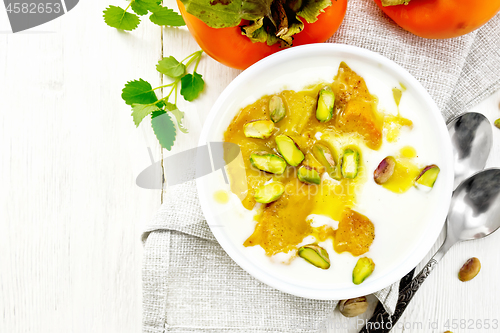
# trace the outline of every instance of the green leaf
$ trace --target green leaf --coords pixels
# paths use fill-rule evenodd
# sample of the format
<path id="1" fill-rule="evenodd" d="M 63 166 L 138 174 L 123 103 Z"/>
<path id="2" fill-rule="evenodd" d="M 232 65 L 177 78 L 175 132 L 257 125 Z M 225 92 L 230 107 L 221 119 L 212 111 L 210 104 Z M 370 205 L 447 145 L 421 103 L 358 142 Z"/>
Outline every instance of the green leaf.
<path id="1" fill-rule="evenodd" d="M 175 104 L 172 104 L 167 102 L 166 104 L 165 102 L 166 109 L 173 114 L 176 119 L 179 130 L 184 133 L 187 134 L 188 132 L 187 128 L 183 125 L 184 113 L 185 112 L 180 111 Z"/>
<path id="2" fill-rule="evenodd" d="M 157 0 L 132 0 L 131 5 L 132 10 L 139 15 L 146 15 L 149 11 L 153 12 L 160 9 L 161 8 L 160 4 L 161 2 Z"/>
<path id="3" fill-rule="evenodd" d="M 141 16 L 148 14 L 148 9 L 143 6 L 140 2 L 133 1 L 131 5 L 131 9 L 138 15 L 142 15 Z"/>
<path id="4" fill-rule="evenodd" d="M 132 104 L 132 115 L 136 128 L 140 124 L 144 117 L 145 117 L 155 111 L 156 111 L 160 110 L 158 106 L 154 105 L 134 104 Z"/>
<path id="5" fill-rule="evenodd" d="M 123 9 L 117 6 L 110 6 L 103 11 L 104 15 L 104 21 L 108 26 L 123 30 L 134 30 L 139 25 L 140 21 L 139 17 L 137 15 L 127 12 Z"/>
<path id="6" fill-rule="evenodd" d="M 185 23 L 181 15 L 166 7 L 161 7 L 160 9 L 155 11 L 150 17 L 151 22 L 158 25 L 163 26 L 184 26 Z"/>
<path id="7" fill-rule="evenodd" d="M 168 76 L 172 78 L 176 78 L 180 77 L 185 74 L 186 69 L 185 65 L 179 62 L 172 56 L 170 56 L 159 61 L 156 67 L 157 71 Z"/>
<path id="8" fill-rule="evenodd" d="M 181 0 L 185 7 L 187 12 L 199 18 L 210 27 L 215 28 L 233 27 L 239 25 L 243 19 L 252 21 L 256 20 L 267 15 L 271 16 L 271 6 L 272 0 Z"/>
<path id="9" fill-rule="evenodd" d="M 184 99 L 188 101 L 192 101 L 198 97 L 199 93 L 203 90 L 204 86 L 204 81 L 201 75 L 195 72 L 192 74 L 188 74 L 181 78 L 181 95 L 183 95 Z"/>
<path id="10" fill-rule="evenodd" d="M 171 149 L 175 141 L 176 135 L 176 130 L 175 126 L 170 117 L 165 111 L 161 110 L 159 111 L 154 111 L 152 114 L 151 124 L 154 132 L 161 146 L 169 151 Z"/>
<path id="11" fill-rule="evenodd" d="M 324 12 L 324 10 L 332 4 L 332 0 L 311 0 L 307 2 L 307 3 L 298 13 L 297 11 L 297 16 L 299 16 L 305 19 L 308 23 L 312 23 L 316 22 L 320 13 Z"/>
<path id="12" fill-rule="evenodd" d="M 158 100 L 156 95 L 153 90 L 151 85 L 146 81 L 139 79 L 140 80 L 129 81 L 127 83 L 122 91 L 122 95 L 121 96 L 125 103 L 129 105 L 136 104 L 150 104 L 155 102 Z"/>

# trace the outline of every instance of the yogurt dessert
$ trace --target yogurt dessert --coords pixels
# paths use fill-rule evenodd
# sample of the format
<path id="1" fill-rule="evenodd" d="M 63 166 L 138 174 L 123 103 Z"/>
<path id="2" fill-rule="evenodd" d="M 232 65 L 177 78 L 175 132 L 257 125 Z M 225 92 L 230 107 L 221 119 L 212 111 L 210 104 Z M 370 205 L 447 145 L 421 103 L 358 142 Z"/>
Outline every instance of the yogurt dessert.
<path id="1" fill-rule="evenodd" d="M 349 67 L 347 63 L 341 62 L 333 81 L 319 80 L 294 90 L 284 89 L 258 98 L 241 109 L 224 131 L 224 141 L 239 144 L 246 173 L 245 177 L 246 187 L 236 186 L 241 182 L 229 166 L 228 171 L 231 181 L 232 207 L 237 210 L 243 222 L 224 224 L 234 243 L 239 246 L 259 265 L 275 271 L 284 279 L 306 284 L 360 284 L 374 272 L 386 269 L 406 255 L 405 251 L 424 229 L 418 222 L 425 219 L 428 207 L 432 206 L 434 184 L 439 185 L 439 166 L 442 162 L 442 156 L 428 144 L 430 139 L 425 126 L 426 121 L 412 105 L 412 96 L 400 82 L 389 90 L 386 85 L 375 90 L 385 89 L 382 99 L 370 90 L 363 77 Z"/>

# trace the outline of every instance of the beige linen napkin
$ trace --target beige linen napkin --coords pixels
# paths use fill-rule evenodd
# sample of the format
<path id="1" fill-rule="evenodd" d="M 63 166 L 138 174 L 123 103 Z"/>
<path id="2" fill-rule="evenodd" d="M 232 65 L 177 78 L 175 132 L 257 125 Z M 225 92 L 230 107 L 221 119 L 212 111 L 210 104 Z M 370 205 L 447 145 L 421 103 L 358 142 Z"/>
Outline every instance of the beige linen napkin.
<path id="1" fill-rule="evenodd" d="M 213 237 L 201 211 L 194 182 L 189 182 L 169 188 L 163 205 L 144 234 L 145 248 L 143 274 L 144 300 L 144 332 L 318 332 L 325 323 L 325 317 L 336 307 L 337 301 L 316 301 L 293 296 L 278 291 L 258 281 L 245 272 L 228 257 Z M 330 42 L 349 44 L 369 49 L 390 58 L 405 68 L 422 83 L 442 110 L 444 121 L 457 114 L 464 112 L 490 94 L 500 89 L 500 16 L 498 15 L 481 29 L 465 36 L 447 40 L 428 40 L 417 37 L 400 29 L 370 0 L 350 0 L 346 17 L 339 31 L 331 38 Z M 397 297 L 398 287 L 397 283 L 375 294 L 389 312 L 393 313 Z"/>

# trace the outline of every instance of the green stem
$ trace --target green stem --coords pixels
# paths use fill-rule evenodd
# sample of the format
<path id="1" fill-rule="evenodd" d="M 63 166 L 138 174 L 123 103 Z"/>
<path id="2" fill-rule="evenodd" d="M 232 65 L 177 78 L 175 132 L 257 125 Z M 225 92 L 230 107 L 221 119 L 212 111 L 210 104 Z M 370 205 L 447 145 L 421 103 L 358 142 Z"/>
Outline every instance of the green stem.
<path id="1" fill-rule="evenodd" d="M 203 51 L 199 50 L 201 51 L 198 51 L 192 54 L 192 58 L 187 62 L 185 66 L 187 67 L 185 68 L 189 67 L 189 66 L 192 62 L 201 58 L 201 55 Z"/>
<path id="2" fill-rule="evenodd" d="M 197 51 L 193 53 L 188 56 L 181 61 L 182 64 L 185 60 L 186 60 L 196 55 L 198 53 L 203 51 Z"/>
<path id="3" fill-rule="evenodd" d="M 151 90 L 155 90 L 171 86 L 175 84 L 177 82 L 172 82 L 172 83 L 165 85 L 160 86 L 153 89 Z"/>
<path id="4" fill-rule="evenodd" d="M 128 9 L 129 7 L 130 9 L 131 4 L 136 0 L 132 0 L 129 4 L 125 9 L 124 11 L 126 12 Z"/>
<path id="5" fill-rule="evenodd" d="M 162 87 L 171 86 L 173 86 L 170 92 L 167 96 L 156 101 L 152 103 L 147 104 L 143 104 L 148 106 L 157 104 L 159 102 L 164 101 L 168 101 L 169 98 L 174 90 L 174 89 L 177 90 L 177 84 L 179 81 L 180 80 L 176 80 L 176 81 L 170 84 L 163 86 Z M 160 87 L 153 89 L 153 90 L 161 88 L 161 87 Z"/>
<path id="6" fill-rule="evenodd" d="M 175 80 L 177 81 L 174 81 L 175 85 L 174 84 L 171 90 L 168 95 L 164 98 L 161 100 L 165 100 L 166 98 L 167 102 L 169 98 L 174 90 L 174 89 L 177 90 L 177 87 L 179 80 Z"/>
<path id="7" fill-rule="evenodd" d="M 202 53 L 199 54 L 201 55 L 199 55 L 193 71 L 193 73 L 196 73 L 196 71 L 198 67 L 199 63 L 201 59 Z M 202 50 L 201 52 L 203 52 Z"/>
<path id="8" fill-rule="evenodd" d="M 175 85 L 175 103 L 173 104 L 177 105 L 177 100 L 178 92 L 177 94 L 178 85 Z"/>
<path id="9" fill-rule="evenodd" d="M 129 4 L 125 9 L 121 18 L 122 21 L 128 9 L 135 0 L 132 0 Z"/>

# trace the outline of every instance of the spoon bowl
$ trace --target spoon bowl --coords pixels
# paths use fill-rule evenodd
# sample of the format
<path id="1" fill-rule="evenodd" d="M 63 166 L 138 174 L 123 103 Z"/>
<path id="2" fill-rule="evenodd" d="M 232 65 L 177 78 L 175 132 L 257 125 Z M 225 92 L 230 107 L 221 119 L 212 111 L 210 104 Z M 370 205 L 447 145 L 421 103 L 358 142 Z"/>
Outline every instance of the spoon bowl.
<path id="1" fill-rule="evenodd" d="M 453 118 L 447 125 L 453 147 L 455 180 L 454 185 L 455 188 L 466 178 L 484 168 L 492 146 L 492 130 L 490 122 L 484 115 L 478 113 L 470 112 Z"/>
<path id="2" fill-rule="evenodd" d="M 478 173 L 461 183 L 454 193 L 449 211 L 447 223 L 447 237 L 450 242 L 454 242 L 478 239 L 487 236 L 497 230 L 500 226 L 500 169 L 489 169 Z"/>

